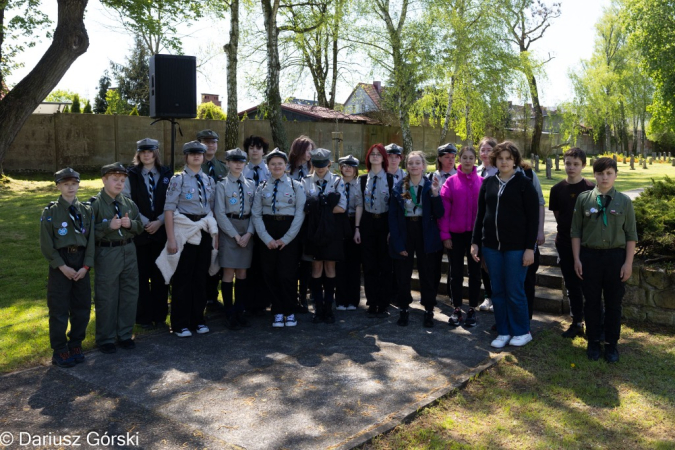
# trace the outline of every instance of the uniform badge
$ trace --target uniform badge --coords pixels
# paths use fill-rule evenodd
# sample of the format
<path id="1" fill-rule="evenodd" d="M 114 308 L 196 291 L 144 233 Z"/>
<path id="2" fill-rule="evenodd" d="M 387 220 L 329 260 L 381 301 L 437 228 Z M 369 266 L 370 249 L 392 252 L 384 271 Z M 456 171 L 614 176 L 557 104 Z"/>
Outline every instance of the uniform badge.
<path id="1" fill-rule="evenodd" d="M 235 205 L 237 203 L 237 199 L 233 197 L 231 199 L 230 197 L 229 203 L 233 205 Z"/>
<path id="2" fill-rule="evenodd" d="M 64 228 L 66 228 L 68 224 L 66 223 L 68 222 L 62 222 L 61 226 Z"/>
<path id="3" fill-rule="evenodd" d="M 67 229 L 65 228 L 61 228 L 58 230 L 58 234 L 62 236 L 65 236 L 67 233 Z"/>
<path id="4" fill-rule="evenodd" d="M 293 199 L 292 198 L 288 200 L 288 204 L 293 204 Z"/>
<path id="5" fill-rule="evenodd" d="M 193 188 L 191 188 L 189 192 L 191 193 L 195 193 L 195 189 Z"/>
<path id="6" fill-rule="evenodd" d="M 52 220 L 52 217 L 50 216 L 49 216 L 45 219 L 49 222 L 53 221 Z"/>
<path id="7" fill-rule="evenodd" d="M 103 219 L 102 220 L 103 223 L 108 222 L 108 219 L 105 218 Z"/>
<path id="8" fill-rule="evenodd" d="M 585 211 L 585 216 L 589 217 L 591 213 L 589 212 L 591 211 Z"/>
<path id="9" fill-rule="evenodd" d="M 590 213 L 594 214 L 598 212 L 599 211 L 595 208 L 591 208 L 590 211 Z"/>
<path id="10" fill-rule="evenodd" d="M 165 184 L 169 184 L 169 179 L 170 178 L 166 177 L 163 179 L 163 183 Z"/>
<path id="11" fill-rule="evenodd" d="M 272 194 L 268 192 L 266 194 L 265 192 L 265 197 L 267 198 L 271 197 Z"/>
<path id="12" fill-rule="evenodd" d="M 193 196 L 192 193 L 187 193 L 186 195 L 186 199 L 189 200 L 191 200 Z"/>
<path id="13" fill-rule="evenodd" d="M 616 210 L 610 210 L 610 214 L 616 215 L 617 214 Z"/>

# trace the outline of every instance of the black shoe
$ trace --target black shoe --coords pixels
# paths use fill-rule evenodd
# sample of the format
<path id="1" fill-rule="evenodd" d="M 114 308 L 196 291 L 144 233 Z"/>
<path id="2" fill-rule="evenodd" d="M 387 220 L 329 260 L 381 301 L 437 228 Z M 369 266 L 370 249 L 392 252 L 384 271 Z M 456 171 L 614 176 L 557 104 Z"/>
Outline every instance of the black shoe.
<path id="1" fill-rule="evenodd" d="M 369 306 L 367 310 L 367 314 L 368 318 L 375 318 L 377 314 L 377 307 L 375 306 Z"/>
<path id="2" fill-rule="evenodd" d="M 456 308 L 455 308 L 453 313 L 450 317 L 448 321 L 451 326 L 460 326 L 463 321 L 462 310 L 458 307 Z"/>
<path id="3" fill-rule="evenodd" d="M 223 318 L 223 323 L 226 328 L 232 331 L 236 331 L 241 329 L 237 320 L 234 316 L 226 316 L 224 317 Z"/>
<path id="4" fill-rule="evenodd" d="M 52 364 L 64 368 L 69 368 L 73 367 L 77 364 L 72 357 L 69 352 L 65 351 L 67 352 L 54 353 L 52 359 Z"/>
<path id="5" fill-rule="evenodd" d="M 135 349 L 136 345 L 134 340 L 130 338 L 129 339 L 123 340 L 118 343 L 120 347 L 126 350 L 130 350 Z"/>
<path id="6" fill-rule="evenodd" d="M 572 323 L 566 331 L 565 331 L 561 334 L 563 338 L 568 338 L 572 339 L 578 336 L 583 336 L 584 334 L 584 327 L 582 323 Z"/>
<path id="7" fill-rule="evenodd" d="M 385 318 L 389 316 L 390 314 L 387 306 L 382 306 L 384 307 L 378 307 L 377 311 L 375 315 L 376 318 Z"/>
<path id="8" fill-rule="evenodd" d="M 434 322 L 433 319 L 434 315 L 433 311 L 425 311 L 424 316 L 423 322 L 423 326 L 427 328 L 430 328 L 434 326 Z"/>
<path id="9" fill-rule="evenodd" d="M 604 357 L 607 363 L 615 363 L 619 361 L 619 353 L 616 344 L 606 344 L 605 346 L 605 350 Z"/>
<path id="10" fill-rule="evenodd" d="M 470 308 L 467 313 L 466 317 L 464 320 L 464 326 L 467 327 L 475 327 L 477 324 L 476 313 L 474 308 Z"/>
<path id="11" fill-rule="evenodd" d="M 601 349 L 600 342 L 596 341 L 592 341 L 594 342 L 589 342 L 587 348 L 587 355 L 589 359 L 590 360 L 594 361 L 598 361 L 601 355 Z"/>
<path id="12" fill-rule="evenodd" d="M 397 325 L 402 326 L 407 326 L 409 322 L 409 311 L 405 310 L 401 310 L 400 313 L 399 318 L 397 322 Z"/>
<path id="13" fill-rule="evenodd" d="M 103 344 L 99 346 L 99 349 L 101 353 L 107 354 L 111 354 L 116 352 L 116 348 L 115 344 L 111 343 L 107 343 L 109 344 Z"/>
<path id="14" fill-rule="evenodd" d="M 81 347 L 77 346 L 79 347 L 74 347 L 70 348 L 70 355 L 76 364 L 83 363 L 85 361 L 85 357 L 83 353 Z"/>

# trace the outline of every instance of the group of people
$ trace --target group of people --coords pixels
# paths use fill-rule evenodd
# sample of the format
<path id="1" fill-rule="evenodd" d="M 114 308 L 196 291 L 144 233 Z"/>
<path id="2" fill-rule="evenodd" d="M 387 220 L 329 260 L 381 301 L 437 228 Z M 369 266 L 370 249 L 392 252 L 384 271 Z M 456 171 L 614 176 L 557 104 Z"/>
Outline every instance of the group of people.
<path id="1" fill-rule="evenodd" d="M 183 147 L 185 166 L 179 174 L 161 164 L 158 140 L 140 139 L 132 165 L 110 164 L 101 169 L 103 189 L 87 202 L 78 202 L 79 174 L 69 167 L 55 173 L 55 183 L 62 196 L 44 209 L 41 220 L 41 250 L 49 262 L 48 302 L 52 363 L 69 368 L 85 360 L 81 348 L 90 315 L 90 268 L 95 267 L 96 344 L 103 354 L 134 348 L 133 326 L 148 328 L 165 326 L 170 285 L 170 326 L 179 339 L 210 332 L 204 310 L 222 308 L 224 325 L 233 331 L 250 326 L 250 317 L 265 315 L 271 305 L 273 328 L 296 327 L 298 313 L 308 312 L 308 290 L 314 306 L 312 323 L 335 323 L 335 311 L 358 310 L 362 272 L 368 318 L 387 318 L 391 304 L 398 306 L 398 326 L 410 325 L 411 281 L 415 264 L 418 271 L 424 327 L 433 327 L 444 254 L 449 260 L 448 293 L 454 307 L 448 322 L 452 326 L 476 327 L 479 310 L 494 312 L 496 335 L 492 347 L 522 346 L 533 340 L 530 330 L 540 246 L 543 242 L 544 198 L 536 174 L 527 166 L 515 144 L 483 137 L 476 149 L 445 144 L 437 148 L 436 171 L 427 173 L 427 156 L 418 150 L 405 154 L 399 145 L 372 145 L 365 154 L 366 174 L 359 175 L 360 160 L 351 155 L 338 159 L 339 173 L 330 172 L 334 156 L 303 135 L 293 141 L 289 154 L 270 148 L 264 137 L 248 136 L 240 149 L 227 150 L 224 163 L 216 158 L 219 134 L 205 129 Z M 628 280 L 636 238 L 631 200 L 615 191 L 616 163 L 603 157 L 593 165 L 598 187 L 580 177 L 586 156 L 580 149 L 572 149 L 564 155 L 567 179 L 551 188 L 551 206 L 558 222 L 557 248 L 569 295 L 573 322 L 564 337 L 582 335 L 584 316 L 588 329 L 588 358 L 599 360 L 603 330 L 606 360 L 617 361 L 623 282 Z M 464 258 L 468 268 L 468 310 L 463 311 Z M 481 281 L 485 299 L 480 303 Z"/>

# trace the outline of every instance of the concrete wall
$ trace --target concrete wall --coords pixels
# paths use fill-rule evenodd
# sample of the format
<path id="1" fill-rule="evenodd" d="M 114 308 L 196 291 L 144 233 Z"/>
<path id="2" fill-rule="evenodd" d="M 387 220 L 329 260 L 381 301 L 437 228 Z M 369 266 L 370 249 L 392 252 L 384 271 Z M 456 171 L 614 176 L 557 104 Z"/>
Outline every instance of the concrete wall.
<path id="1" fill-rule="evenodd" d="M 153 118 L 135 116 L 69 114 L 31 115 L 5 156 L 4 169 L 8 171 L 41 171 L 52 172 L 69 165 L 78 170 L 90 170 L 115 161 L 129 164 L 135 152 L 137 140 L 148 137 L 160 140 L 165 163 L 169 161 L 171 129 L 169 122 L 161 121 L 152 125 Z M 376 143 L 402 143 L 401 130 L 397 127 L 327 122 L 285 122 L 286 131 L 290 141 L 303 134 L 312 138 L 318 146 L 333 150 L 332 132 L 343 132 L 343 154 L 352 154 L 361 160 L 369 147 Z M 181 136 L 177 131 L 175 155 L 177 167 L 182 161 L 182 144 L 194 139 L 199 130 L 211 128 L 224 137 L 225 121 L 189 119 L 180 121 Z M 432 158 L 439 143 L 440 129 L 427 127 L 411 127 L 415 148 L 427 152 Z M 247 135 L 260 135 L 271 141 L 271 131 L 268 121 L 246 120 L 240 124 L 239 146 Z M 600 150 L 588 136 L 582 136 L 579 146 L 593 155 Z M 450 131 L 445 142 L 460 142 L 454 132 Z M 510 137 L 521 148 L 525 148 L 523 139 L 516 135 Z M 549 135 L 543 135 L 542 148 L 549 149 Z M 555 135 L 553 145 L 557 144 Z"/>

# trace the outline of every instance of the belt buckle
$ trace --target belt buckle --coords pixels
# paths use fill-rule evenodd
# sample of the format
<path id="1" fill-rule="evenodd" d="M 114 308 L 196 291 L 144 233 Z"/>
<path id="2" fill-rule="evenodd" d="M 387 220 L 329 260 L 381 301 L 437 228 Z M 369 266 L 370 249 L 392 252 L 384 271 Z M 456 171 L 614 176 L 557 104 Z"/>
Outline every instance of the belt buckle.
<path id="1" fill-rule="evenodd" d="M 67 249 L 67 253 L 77 253 L 78 249 L 78 247 L 76 246 L 68 246 Z"/>
<path id="2" fill-rule="evenodd" d="M 376 219 L 377 219 L 381 218 L 381 214 L 372 214 L 372 217 Z"/>
<path id="3" fill-rule="evenodd" d="M 284 220 L 284 216 L 280 215 L 275 215 L 274 217 L 276 221 L 280 221 Z"/>

